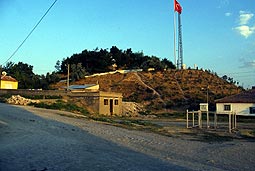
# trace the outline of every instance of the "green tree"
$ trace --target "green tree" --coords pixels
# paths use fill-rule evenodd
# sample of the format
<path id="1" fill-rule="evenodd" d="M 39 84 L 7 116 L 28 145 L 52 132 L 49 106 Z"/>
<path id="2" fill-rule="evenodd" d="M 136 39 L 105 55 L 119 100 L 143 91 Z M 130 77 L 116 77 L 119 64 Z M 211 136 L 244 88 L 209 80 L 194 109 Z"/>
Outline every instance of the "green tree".
<path id="1" fill-rule="evenodd" d="M 12 68 L 12 67 L 16 64 L 12 62 L 8 62 L 3 68 L 3 72 L 4 71 L 8 73 L 10 73 Z"/>
<path id="2" fill-rule="evenodd" d="M 149 68 L 153 68 L 158 71 L 159 70 L 163 70 L 164 68 L 160 60 L 158 60 L 160 59 L 154 56 L 153 56 L 147 60 L 143 63 L 141 67 L 142 67 L 143 70 L 147 70 Z"/>
<path id="3" fill-rule="evenodd" d="M 87 76 L 87 73 L 85 69 L 82 65 L 83 64 L 80 63 L 76 64 L 72 64 L 71 67 L 71 80 L 74 81 L 80 80 L 82 77 L 83 79 L 86 74 Z"/>
<path id="4" fill-rule="evenodd" d="M 58 82 L 60 79 L 59 74 L 58 74 L 55 72 L 51 73 L 53 74 L 47 73 L 46 77 L 43 75 L 37 75 L 33 73 L 33 66 L 30 65 L 22 62 L 20 62 L 17 64 L 16 64 L 12 62 L 8 62 L 4 67 L 4 71 L 6 71 L 8 75 L 9 75 L 15 78 L 19 82 L 18 87 L 20 89 L 47 89 L 49 88 L 49 84 Z"/>
<path id="5" fill-rule="evenodd" d="M 112 46 L 108 52 L 108 49 L 101 49 L 97 48 L 91 51 L 87 50 L 83 50 L 81 53 L 75 54 L 74 54 L 70 57 L 63 59 L 61 65 L 60 65 L 58 61 L 55 67 L 58 69 L 60 68 L 60 73 L 64 73 L 67 74 L 67 64 L 76 64 L 81 63 L 82 65 L 86 70 L 89 74 L 97 73 L 106 72 L 110 71 L 112 67 L 111 68 L 112 64 L 116 63 L 119 70 L 120 69 L 128 69 L 151 68 L 151 67 L 156 69 L 157 70 L 161 70 L 167 68 L 175 68 L 175 66 L 171 62 L 164 58 L 161 62 L 159 57 L 154 56 L 150 57 L 143 54 L 143 52 L 136 52 L 134 53 L 130 47 L 126 50 L 122 50 L 115 46 Z"/>
<path id="6" fill-rule="evenodd" d="M 226 81 L 228 80 L 228 76 L 227 75 L 223 75 L 225 76 L 222 76 L 222 79 Z"/>
<path id="7" fill-rule="evenodd" d="M 176 69 L 175 65 L 170 61 L 168 59 L 164 58 L 165 59 L 161 60 L 162 66 L 163 64 L 164 69 Z"/>
<path id="8" fill-rule="evenodd" d="M 60 72 L 61 70 L 61 62 L 58 60 L 55 65 L 56 72 Z"/>
<path id="9" fill-rule="evenodd" d="M 9 63 L 6 65 L 7 73 L 15 78 L 19 81 L 19 88 L 24 89 L 32 89 L 34 84 L 34 78 L 33 78 L 35 74 L 33 72 L 33 66 L 30 65 L 22 62 L 17 63 L 19 64 Z"/>

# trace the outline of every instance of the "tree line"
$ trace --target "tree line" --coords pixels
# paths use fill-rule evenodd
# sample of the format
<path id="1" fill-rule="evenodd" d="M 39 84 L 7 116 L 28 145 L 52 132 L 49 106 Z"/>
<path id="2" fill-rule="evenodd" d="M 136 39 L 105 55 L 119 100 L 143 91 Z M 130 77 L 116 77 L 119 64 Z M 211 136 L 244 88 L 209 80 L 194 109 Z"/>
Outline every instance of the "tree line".
<path id="1" fill-rule="evenodd" d="M 79 53 L 63 59 L 62 61 L 58 60 L 56 63 L 54 72 L 43 75 L 38 75 L 33 72 L 33 66 L 22 62 L 14 63 L 9 61 L 4 67 L 3 65 L 2 71 L 5 71 L 9 75 L 15 78 L 19 83 L 19 89 L 49 89 L 51 84 L 58 82 L 63 79 L 63 75 L 67 76 L 67 66 L 70 65 L 70 77 L 71 81 L 75 81 L 80 79 L 87 75 L 98 73 L 106 72 L 118 69 L 141 69 L 146 70 L 149 68 L 153 68 L 157 71 L 167 69 L 174 69 L 175 67 L 173 63 L 165 58 L 161 60 L 159 57 L 153 56 L 148 56 L 143 54 L 143 52 L 133 52 L 131 48 L 129 48 L 126 50 L 121 50 L 115 46 L 111 46 L 110 50 L 104 49 L 85 50 Z"/>
<path id="2" fill-rule="evenodd" d="M 172 62 L 165 58 L 161 60 L 159 57 L 153 56 L 148 56 L 143 54 L 143 52 L 133 52 L 131 48 L 123 51 L 115 46 L 111 46 L 110 50 L 106 49 L 99 49 L 97 48 L 91 51 L 85 50 L 78 54 L 74 54 L 70 57 L 65 58 L 61 61 L 57 61 L 55 68 L 57 69 L 57 72 L 67 74 L 67 64 L 75 65 L 80 69 L 78 70 L 83 70 L 83 74 L 90 74 L 106 72 L 117 69 L 142 69 L 146 70 L 149 68 L 154 68 L 155 70 L 174 69 L 175 67 Z M 71 72 L 76 72 L 72 68 L 71 66 Z M 75 68 L 75 66 L 72 67 Z"/>
<path id="3" fill-rule="evenodd" d="M 49 89 L 49 85 L 56 82 L 60 81 L 60 75 L 55 72 L 49 73 L 49 72 L 45 75 L 39 75 L 34 73 L 33 70 L 33 66 L 22 62 L 19 62 L 16 64 L 12 62 L 8 62 L 2 69 L 2 71 L 4 71 L 9 75 L 15 78 L 18 82 L 18 88 L 21 89 Z"/>

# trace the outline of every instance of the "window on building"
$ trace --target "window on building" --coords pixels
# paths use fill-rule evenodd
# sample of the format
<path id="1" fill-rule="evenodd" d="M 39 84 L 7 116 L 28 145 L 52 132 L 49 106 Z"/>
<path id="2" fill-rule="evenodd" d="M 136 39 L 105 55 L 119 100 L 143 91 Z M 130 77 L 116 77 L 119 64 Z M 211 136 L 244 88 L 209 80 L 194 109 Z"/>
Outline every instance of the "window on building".
<path id="1" fill-rule="evenodd" d="M 108 99 L 104 99 L 104 105 L 108 105 Z"/>
<path id="2" fill-rule="evenodd" d="M 255 114 L 255 107 L 250 107 L 250 114 Z"/>
<path id="3" fill-rule="evenodd" d="M 224 105 L 224 111 L 231 111 L 231 105 Z"/>
<path id="4" fill-rule="evenodd" d="M 117 105 L 118 105 L 118 101 L 119 100 L 115 99 L 114 104 Z"/>

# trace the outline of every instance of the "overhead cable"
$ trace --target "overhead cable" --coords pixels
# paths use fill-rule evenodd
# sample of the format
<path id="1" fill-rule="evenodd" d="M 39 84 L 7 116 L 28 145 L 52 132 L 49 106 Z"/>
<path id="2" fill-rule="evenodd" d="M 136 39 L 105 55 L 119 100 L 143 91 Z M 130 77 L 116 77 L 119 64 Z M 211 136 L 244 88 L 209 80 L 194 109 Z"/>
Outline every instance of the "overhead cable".
<path id="1" fill-rule="evenodd" d="M 58 0 L 55 0 L 47 10 L 37 23 L 32 29 L 29 33 L 21 43 L 12 54 L 2 65 L 6 64 L 18 51 L 23 45 L 26 41 L 31 35 L 41 22 L 44 18 L 49 12 L 53 6 L 54 6 L 57 1 Z"/>

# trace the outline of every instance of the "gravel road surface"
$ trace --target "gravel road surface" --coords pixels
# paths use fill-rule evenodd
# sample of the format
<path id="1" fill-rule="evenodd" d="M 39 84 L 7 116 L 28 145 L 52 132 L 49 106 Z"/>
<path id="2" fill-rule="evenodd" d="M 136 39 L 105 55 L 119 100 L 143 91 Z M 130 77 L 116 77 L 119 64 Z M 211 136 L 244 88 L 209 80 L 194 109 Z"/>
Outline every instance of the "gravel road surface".
<path id="1" fill-rule="evenodd" d="M 59 111 L 33 108 L 34 107 L 15 106 L 0 103 L 0 171 L 52 171 L 65 171 L 108 170 L 129 170 L 131 171 L 140 170 L 162 171 L 167 170 L 255 170 L 255 142 L 246 140 L 235 140 L 227 142 L 211 143 L 193 141 L 183 138 L 178 138 L 162 136 L 157 134 L 120 128 L 98 122 L 61 116 L 61 114 L 71 114 L 71 113 Z"/>

